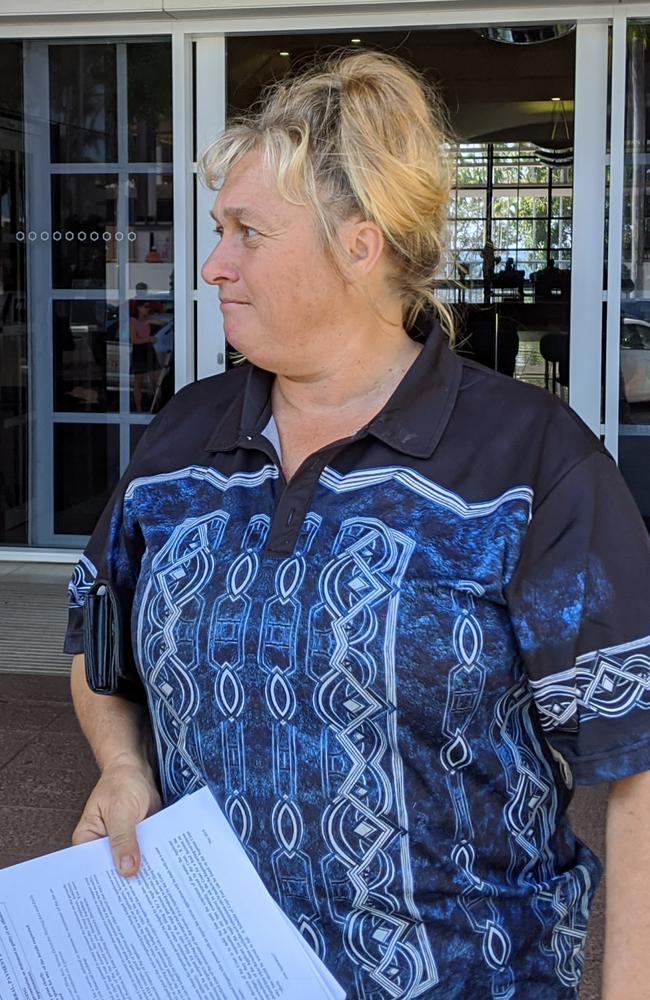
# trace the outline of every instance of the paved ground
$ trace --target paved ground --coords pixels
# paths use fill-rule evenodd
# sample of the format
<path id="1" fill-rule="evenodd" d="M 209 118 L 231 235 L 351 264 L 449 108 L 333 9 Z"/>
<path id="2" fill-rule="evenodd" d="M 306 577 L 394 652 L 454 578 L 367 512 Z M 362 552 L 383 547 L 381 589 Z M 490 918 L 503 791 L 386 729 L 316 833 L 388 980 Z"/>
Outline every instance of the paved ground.
<path id="1" fill-rule="evenodd" d="M 0 673 L 0 787 L 2 791 L 0 810 L 0 868 L 67 846 L 86 797 L 97 777 L 95 764 L 77 724 L 69 699 L 68 680 L 64 676 Z M 574 805 L 574 822 L 579 833 L 589 844 L 602 854 L 604 801 L 604 789 L 581 791 Z M 593 911 L 586 971 L 580 1000 L 599 1000 L 599 964 L 602 935 L 602 892 Z"/>

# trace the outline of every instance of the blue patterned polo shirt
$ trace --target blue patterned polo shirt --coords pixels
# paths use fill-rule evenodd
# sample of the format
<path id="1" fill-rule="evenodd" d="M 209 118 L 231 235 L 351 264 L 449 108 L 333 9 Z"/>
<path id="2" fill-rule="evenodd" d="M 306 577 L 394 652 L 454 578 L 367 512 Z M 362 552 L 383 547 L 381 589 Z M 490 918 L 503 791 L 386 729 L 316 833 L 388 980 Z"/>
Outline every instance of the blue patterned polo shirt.
<path id="1" fill-rule="evenodd" d="M 590 900 L 600 873 L 597 860 L 574 836 L 565 817 L 574 782 L 610 781 L 650 767 L 650 546 L 642 521 L 611 459 L 577 417 L 550 395 L 463 360 L 435 332 L 383 410 L 360 432 L 311 454 L 288 484 L 282 475 L 270 411 L 271 374 L 249 366 L 193 384 L 179 393 L 149 427 L 73 575 L 67 652 L 82 652 L 82 604 L 96 576 L 112 580 L 131 625 L 132 668 L 148 704 L 165 803 L 208 784 L 269 890 L 354 1000 L 560 1000 L 577 997 Z"/>

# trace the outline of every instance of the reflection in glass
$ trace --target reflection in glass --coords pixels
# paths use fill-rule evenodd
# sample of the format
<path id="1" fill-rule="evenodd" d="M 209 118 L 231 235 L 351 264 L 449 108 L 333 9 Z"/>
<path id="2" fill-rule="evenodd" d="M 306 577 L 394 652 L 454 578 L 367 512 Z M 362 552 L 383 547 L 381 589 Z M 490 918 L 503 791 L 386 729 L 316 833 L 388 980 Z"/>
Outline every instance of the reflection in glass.
<path id="1" fill-rule="evenodd" d="M 147 429 L 147 424 L 132 424 L 130 428 L 129 438 L 130 450 L 130 456 L 132 457 L 142 438 Z"/>
<path id="2" fill-rule="evenodd" d="M 168 174 L 142 174 L 131 176 L 129 183 L 129 231 L 135 236 L 129 244 L 129 288 L 169 294 L 173 279 L 173 234 L 172 230 L 173 208 L 173 185 L 172 176 Z"/>
<path id="3" fill-rule="evenodd" d="M 53 374 L 54 410 L 66 412 L 105 412 L 118 410 L 119 404 L 119 328 L 117 307 L 101 300 L 56 301 L 53 306 L 54 362 Z"/>
<path id="4" fill-rule="evenodd" d="M 171 42 L 129 43 L 127 49 L 129 144 L 129 161 L 134 162 L 171 163 L 173 158 L 171 113 L 172 99 Z"/>
<path id="5" fill-rule="evenodd" d="M 116 53 L 115 45 L 88 43 L 50 45 L 50 76 L 51 154 L 52 162 L 91 162 L 108 163 L 117 161 L 117 120 Z"/>
<path id="6" fill-rule="evenodd" d="M 172 128 L 171 45 L 157 37 L 147 40 L 0 42 L 0 544 L 66 545 L 91 532 L 129 457 L 131 439 L 140 434 L 173 392 Z M 129 299 L 148 298 L 151 313 L 148 357 L 132 357 Z M 29 130 L 23 130 L 23 81 L 29 114 L 39 113 Z M 32 207 L 32 217 L 25 218 L 25 202 Z"/>
<path id="7" fill-rule="evenodd" d="M 28 354 L 25 297 L 25 245 L 16 241 L 16 232 L 25 228 L 24 213 L 24 161 L 22 75 L 22 44 L 14 42 L 0 42 L 0 378 L 0 544 L 23 544 L 27 542 L 29 452 L 28 447 Z"/>
<path id="8" fill-rule="evenodd" d="M 650 169 L 647 164 L 650 147 L 650 24 L 640 23 L 629 25 L 626 126 L 626 162 L 625 171 L 621 297 L 619 405 L 619 466 L 646 521 L 650 527 L 650 196 Z"/>
<path id="9" fill-rule="evenodd" d="M 129 304 L 130 379 L 132 411 L 154 413 L 161 409 L 173 393 L 173 360 L 174 338 L 173 303 L 170 298 L 165 301 L 153 300 L 146 297 L 146 289 L 142 289 Z"/>
<path id="10" fill-rule="evenodd" d="M 54 517 L 54 531 L 58 534 L 77 534 L 86 535 L 91 533 L 119 477 L 119 427 L 115 425 L 98 424 L 54 423 L 53 429 Z"/>
<path id="11" fill-rule="evenodd" d="M 53 231 L 51 240 L 54 288 L 117 288 L 117 243 L 115 226 L 117 189 L 117 174 L 68 174 L 52 176 L 52 219 Z M 123 240 L 126 234 L 119 234 L 118 238 Z"/>
<path id="12" fill-rule="evenodd" d="M 568 395 L 571 262 L 572 171 L 569 166 L 554 167 L 538 161 L 535 144 L 526 142 L 460 144 L 455 153 L 455 173 L 450 215 L 452 253 L 447 266 L 447 285 L 442 291 L 452 303 L 457 319 L 459 351 L 509 376 L 540 385 L 567 400 Z M 474 170 L 481 154 L 485 163 L 484 183 L 479 186 Z M 468 168 L 464 150 L 468 145 L 474 166 Z"/>

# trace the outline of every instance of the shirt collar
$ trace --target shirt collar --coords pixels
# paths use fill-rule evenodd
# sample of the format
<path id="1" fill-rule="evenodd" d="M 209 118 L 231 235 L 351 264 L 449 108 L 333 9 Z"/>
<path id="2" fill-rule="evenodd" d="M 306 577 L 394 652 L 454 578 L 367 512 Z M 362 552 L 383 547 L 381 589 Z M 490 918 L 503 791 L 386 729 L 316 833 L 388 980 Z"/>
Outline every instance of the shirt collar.
<path id="1" fill-rule="evenodd" d="M 366 428 L 367 432 L 399 452 L 418 458 L 430 457 L 443 435 L 455 403 L 462 375 L 462 362 L 449 348 L 440 328 L 436 323 L 427 337 L 422 350 L 383 408 Z M 213 452 L 229 450 L 252 441 L 267 423 L 270 415 L 270 395 L 274 374 L 249 365 L 243 390 L 228 408 L 208 440 L 206 450 Z"/>

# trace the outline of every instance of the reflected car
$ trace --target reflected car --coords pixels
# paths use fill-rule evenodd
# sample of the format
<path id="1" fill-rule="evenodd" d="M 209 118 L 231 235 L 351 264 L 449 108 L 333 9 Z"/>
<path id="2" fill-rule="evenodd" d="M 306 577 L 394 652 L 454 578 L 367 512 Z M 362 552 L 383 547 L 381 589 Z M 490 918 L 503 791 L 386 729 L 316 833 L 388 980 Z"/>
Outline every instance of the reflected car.
<path id="1" fill-rule="evenodd" d="M 622 381 L 624 389 L 625 398 L 628 403 L 650 402 L 650 322 L 632 317 L 624 317 L 622 323 L 620 359 Z"/>

